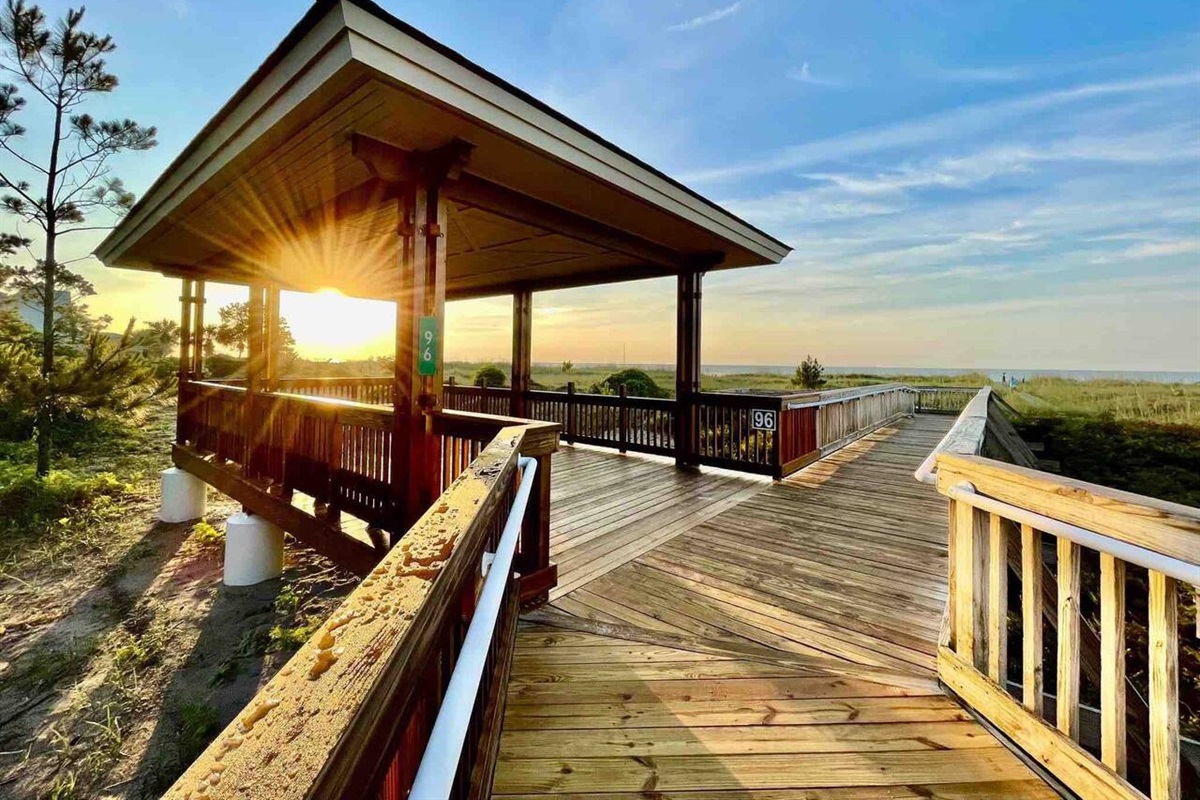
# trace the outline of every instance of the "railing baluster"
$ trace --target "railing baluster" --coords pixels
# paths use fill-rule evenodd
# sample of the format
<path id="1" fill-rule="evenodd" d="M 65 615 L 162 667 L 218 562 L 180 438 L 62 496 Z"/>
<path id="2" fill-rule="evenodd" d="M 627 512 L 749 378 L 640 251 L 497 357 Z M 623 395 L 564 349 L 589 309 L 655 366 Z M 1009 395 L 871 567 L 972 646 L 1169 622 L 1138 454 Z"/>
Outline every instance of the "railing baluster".
<path id="1" fill-rule="evenodd" d="M 1100 553 L 1101 649 L 1101 758 L 1103 763 L 1122 776 L 1126 775 L 1126 719 L 1125 618 L 1126 614 L 1125 595 L 1125 563 L 1109 554 Z"/>
<path id="2" fill-rule="evenodd" d="M 1043 715 L 1044 681 L 1043 658 L 1043 598 L 1042 591 L 1043 559 L 1041 533 L 1024 523 L 1021 527 L 1022 539 L 1022 599 L 1023 663 L 1022 680 L 1024 705 L 1040 719 Z"/>
<path id="3" fill-rule="evenodd" d="M 1080 546 L 1069 540 L 1059 537 L 1057 545 L 1058 565 L 1057 584 L 1058 590 L 1057 697 L 1056 723 L 1059 730 L 1077 742 L 1079 738 L 1080 639 L 1079 593 L 1080 589 Z"/>
<path id="4" fill-rule="evenodd" d="M 993 513 L 989 515 L 988 590 L 988 633 L 987 652 L 988 676 L 1003 689 L 1007 689 L 1007 533 L 1004 520 L 997 514 Z"/>
<path id="5" fill-rule="evenodd" d="M 1180 776 L 1178 626 L 1178 614 L 1176 580 L 1157 571 L 1149 571 L 1149 662 L 1150 752 L 1151 800 L 1180 800 L 1182 793 Z"/>

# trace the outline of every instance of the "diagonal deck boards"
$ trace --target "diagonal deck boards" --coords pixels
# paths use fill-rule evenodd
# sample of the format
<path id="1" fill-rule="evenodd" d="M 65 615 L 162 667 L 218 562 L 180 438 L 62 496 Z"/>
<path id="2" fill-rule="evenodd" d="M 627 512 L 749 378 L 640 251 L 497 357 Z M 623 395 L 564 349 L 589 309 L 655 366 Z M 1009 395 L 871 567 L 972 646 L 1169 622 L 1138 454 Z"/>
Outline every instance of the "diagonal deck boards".
<path id="1" fill-rule="evenodd" d="M 497 797 L 754 799 L 951 798 L 1050 798 L 1056 795 L 936 685 L 933 654 L 945 600 L 946 508 L 940 497 L 912 479 L 912 471 L 947 429 L 948 418 L 919 417 L 873 434 L 777 485 L 706 472 L 680 472 L 661 462 L 574 449 L 556 456 L 552 552 L 560 566 L 561 588 L 519 633 L 494 792 Z"/>

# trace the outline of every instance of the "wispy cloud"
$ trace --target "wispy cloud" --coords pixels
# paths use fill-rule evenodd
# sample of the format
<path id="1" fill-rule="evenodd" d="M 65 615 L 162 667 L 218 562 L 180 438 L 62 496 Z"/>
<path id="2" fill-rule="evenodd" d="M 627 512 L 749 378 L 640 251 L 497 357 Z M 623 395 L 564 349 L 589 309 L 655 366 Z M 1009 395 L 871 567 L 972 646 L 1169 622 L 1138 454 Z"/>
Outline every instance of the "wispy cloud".
<path id="1" fill-rule="evenodd" d="M 699 183 L 733 180 L 783 171 L 829 160 L 848 158 L 887 150 L 917 147 L 940 141 L 989 132 L 1000 125 L 1075 103 L 1126 95 L 1135 95 L 1165 90 L 1195 87 L 1200 84 L 1200 72 L 1188 72 L 1086 84 L 1002 100 L 979 103 L 875 128 L 853 131 L 842 135 L 793 146 L 751 161 L 693 172 L 682 176 L 683 181 Z"/>
<path id="2" fill-rule="evenodd" d="M 696 29 L 716 22 L 736 14 L 744 4 L 741 0 L 730 5 L 670 26 L 667 30 L 674 31 L 682 31 Z"/>
<path id="3" fill-rule="evenodd" d="M 938 79 L 948 82 L 975 83 L 1010 83 L 1032 79 L 1036 74 L 1034 70 L 1028 67 L 1016 66 L 1007 67 L 965 67 L 939 70 L 937 74 Z"/>
<path id="4" fill-rule="evenodd" d="M 191 9 L 188 0 L 170 0 L 169 5 L 179 19 L 183 19 L 190 13 Z"/>
<path id="5" fill-rule="evenodd" d="M 791 69 L 785 75 L 791 80 L 815 86 L 830 87 L 842 85 L 840 82 L 824 78 L 818 78 L 811 73 L 809 64 L 806 60 L 799 69 Z"/>

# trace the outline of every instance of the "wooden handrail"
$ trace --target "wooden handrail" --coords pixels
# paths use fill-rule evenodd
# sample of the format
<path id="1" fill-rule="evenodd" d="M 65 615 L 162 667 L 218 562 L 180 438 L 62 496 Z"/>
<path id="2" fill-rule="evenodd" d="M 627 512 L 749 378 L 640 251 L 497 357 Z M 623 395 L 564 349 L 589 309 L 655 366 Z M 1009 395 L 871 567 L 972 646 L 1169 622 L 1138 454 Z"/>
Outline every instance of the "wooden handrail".
<path id="1" fill-rule="evenodd" d="M 991 387 L 985 387 L 978 391 L 960 414 L 953 425 L 934 449 L 923 461 L 914 474 L 916 480 L 932 485 L 935 481 L 934 472 L 936 468 L 938 456 L 942 453 L 955 453 L 969 455 L 977 455 L 982 451 L 988 420 L 988 407 L 992 393 Z"/>
<path id="2" fill-rule="evenodd" d="M 1200 510 L 983 458 L 944 451 L 936 454 L 938 490 L 951 500 L 949 621 L 939 647 L 939 675 L 947 686 L 1047 768 L 1065 786 L 1085 797 L 1145 798 L 1126 777 L 1127 701 L 1125 665 L 1126 563 L 1148 568 L 1149 648 L 1149 796 L 1155 800 L 1179 800 L 1185 784 L 1179 753 L 1178 583 L 1200 581 Z M 1083 651 L 1080 587 L 1081 550 L 1100 553 L 1101 629 L 1100 633 L 1101 755 L 1097 759 L 1079 744 L 1080 663 Z M 1059 567 L 1049 578 L 1057 584 L 1055 723 L 1044 721 L 1041 697 L 1042 536 L 1053 536 Z M 1019 701 L 1007 693 L 1007 578 L 1014 546 L 1010 532 L 1020 529 L 1024 697 Z"/>
<path id="3" fill-rule="evenodd" d="M 370 796 L 378 787 L 398 751 L 413 764 L 411 743 L 420 743 L 428 733 L 429 718 L 418 711 L 418 703 L 436 702 L 436 693 L 424 693 L 426 674 L 458 636 L 446 634 L 457 624 L 467 591 L 473 596 L 481 555 L 510 496 L 525 429 L 513 426 L 502 430 L 339 608 L 173 785 L 166 798 L 288 798 Z"/>

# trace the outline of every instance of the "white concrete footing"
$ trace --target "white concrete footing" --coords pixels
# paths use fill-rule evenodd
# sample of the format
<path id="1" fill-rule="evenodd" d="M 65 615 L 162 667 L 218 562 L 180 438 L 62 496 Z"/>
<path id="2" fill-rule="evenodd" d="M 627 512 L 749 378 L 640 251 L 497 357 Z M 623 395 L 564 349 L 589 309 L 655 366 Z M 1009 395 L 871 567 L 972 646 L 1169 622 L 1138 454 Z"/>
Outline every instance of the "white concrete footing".
<path id="1" fill-rule="evenodd" d="M 161 503 L 159 518 L 164 523 L 178 523 L 203 518 L 206 508 L 206 483 L 189 473 L 173 466 L 161 473 Z"/>
<path id="2" fill-rule="evenodd" d="M 284 532 L 260 517 L 245 513 L 236 513 L 228 518 L 226 525 L 224 575 L 223 582 L 229 586 L 247 586 L 278 577 L 282 574 L 284 558 Z"/>

